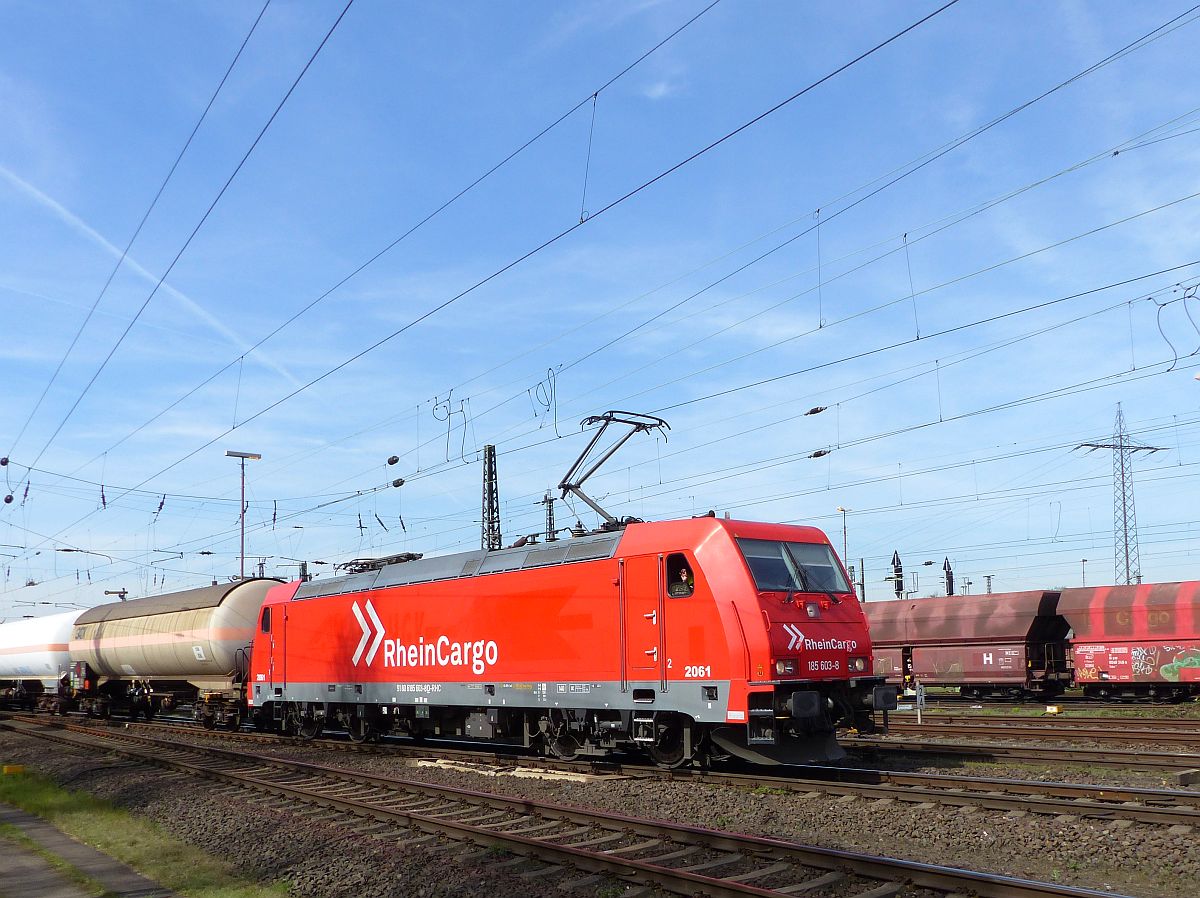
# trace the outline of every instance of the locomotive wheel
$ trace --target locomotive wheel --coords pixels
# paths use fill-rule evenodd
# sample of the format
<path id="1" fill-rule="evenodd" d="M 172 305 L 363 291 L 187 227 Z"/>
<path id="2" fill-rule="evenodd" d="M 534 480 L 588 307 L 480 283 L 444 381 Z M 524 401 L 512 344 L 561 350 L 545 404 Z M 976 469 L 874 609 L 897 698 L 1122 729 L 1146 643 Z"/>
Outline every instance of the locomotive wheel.
<path id="1" fill-rule="evenodd" d="M 238 711 L 230 714 L 226 717 L 224 722 L 226 729 L 232 732 L 236 732 L 241 729 L 242 716 Z"/>
<path id="2" fill-rule="evenodd" d="M 648 749 L 650 755 L 657 765 L 668 768 L 677 768 L 690 762 L 691 758 L 685 747 L 685 731 L 690 730 L 690 721 L 680 715 L 672 713 L 660 713 L 655 716 L 655 740 Z"/>
<path id="3" fill-rule="evenodd" d="M 207 730 L 215 730 L 217 726 L 217 721 L 216 716 L 210 713 L 202 714 L 201 721 L 202 727 Z"/>
<path id="4" fill-rule="evenodd" d="M 356 715 L 348 720 L 347 725 L 347 731 L 352 742 L 358 744 L 362 744 L 370 740 L 375 734 L 370 723 L 366 718 Z"/>
<path id="5" fill-rule="evenodd" d="M 547 753 L 560 760 L 571 761 L 577 758 L 581 746 L 580 741 L 569 729 L 567 712 L 551 709 L 548 721 L 542 721 L 547 725 L 544 731 L 544 743 Z"/>
<path id="6" fill-rule="evenodd" d="M 547 735 L 547 746 L 551 754 L 560 760 L 569 761 L 575 760 L 578 756 L 580 745 L 577 739 L 568 733 L 559 736 Z"/>
<path id="7" fill-rule="evenodd" d="M 300 739 L 307 741 L 317 738 L 323 730 L 323 720 L 310 716 L 301 719 L 297 734 Z"/>

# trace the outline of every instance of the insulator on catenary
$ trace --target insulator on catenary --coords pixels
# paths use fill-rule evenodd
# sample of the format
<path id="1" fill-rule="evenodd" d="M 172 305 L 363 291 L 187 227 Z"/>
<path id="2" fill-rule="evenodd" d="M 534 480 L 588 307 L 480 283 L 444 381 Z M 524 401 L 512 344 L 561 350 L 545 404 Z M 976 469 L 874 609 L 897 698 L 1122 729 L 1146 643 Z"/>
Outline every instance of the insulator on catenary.
<path id="1" fill-rule="evenodd" d="M 394 465 L 398 463 L 400 457 L 393 455 L 388 458 L 387 463 L 389 465 Z"/>
<path id="2" fill-rule="evenodd" d="M 406 482 L 402 477 L 392 481 L 392 486 L 398 488 L 402 486 Z"/>
<path id="3" fill-rule="evenodd" d="M 819 458 L 828 455 L 833 450 L 825 449 L 821 449 L 823 450 L 818 450 L 812 453 L 807 457 L 811 458 Z"/>
<path id="4" fill-rule="evenodd" d="M 817 414 L 825 411 L 828 407 L 819 406 L 810 408 L 806 413 L 805 411 L 805 416 L 809 416 Z"/>

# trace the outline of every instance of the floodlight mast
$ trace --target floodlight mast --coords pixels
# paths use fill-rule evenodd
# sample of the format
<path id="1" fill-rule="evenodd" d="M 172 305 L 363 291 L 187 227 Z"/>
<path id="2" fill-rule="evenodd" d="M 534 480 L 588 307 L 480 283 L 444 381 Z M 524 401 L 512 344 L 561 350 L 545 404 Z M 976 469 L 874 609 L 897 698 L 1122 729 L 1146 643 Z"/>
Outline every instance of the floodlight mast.
<path id="1" fill-rule="evenodd" d="M 658 430 L 664 433 L 671 428 L 663 419 L 653 416 L 621 411 L 609 411 L 600 415 L 590 416 L 581 421 L 581 428 L 597 424 L 601 425 L 583 451 L 570 468 L 558 486 L 564 499 L 569 492 L 581 499 L 611 526 L 619 526 L 619 521 L 582 491 L 582 484 L 593 474 L 626 442 L 636 433 Z M 600 441 L 610 424 L 626 425 L 631 429 L 618 439 L 581 473 L 589 456 Z"/>
<path id="2" fill-rule="evenodd" d="M 239 580 L 245 580 L 245 464 L 246 460 L 259 460 L 263 457 L 258 453 L 227 450 L 224 454 L 228 457 L 239 458 L 241 470 L 241 502 L 239 510 L 241 543 L 240 552 L 240 569 Z"/>

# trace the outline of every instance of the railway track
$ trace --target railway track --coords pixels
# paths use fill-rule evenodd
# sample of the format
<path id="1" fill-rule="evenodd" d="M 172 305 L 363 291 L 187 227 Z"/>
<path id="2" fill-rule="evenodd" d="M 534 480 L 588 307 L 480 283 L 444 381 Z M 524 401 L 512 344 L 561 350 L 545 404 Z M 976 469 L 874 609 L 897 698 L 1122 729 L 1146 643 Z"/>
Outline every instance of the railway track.
<path id="1" fill-rule="evenodd" d="M 845 746 L 868 754 L 879 753 L 905 753 L 963 757 L 995 761 L 1016 761 L 1055 765 L 1065 763 L 1136 770 L 1185 772 L 1200 768 L 1200 758 L 1196 754 L 1085 748 L 1071 746 L 1027 745 L 1019 746 L 990 743 L 942 742 L 890 737 L 847 736 L 838 740 Z"/>
<path id="2" fill-rule="evenodd" d="M 889 733 L 898 734 L 973 736 L 1029 739 L 1085 740 L 1108 743 L 1147 743 L 1165 746 L 1200 748 L 1200 730 L 1194 721 L 1177 721 L 1185 726 L 1133 724 L 1126 720 L 1108 721 L 1107 725 L 1096 723 L 1055 721 L 1043 723 L 996 721 L 989 719 L 967 719 L 957 718 L 946 720 L 927 717 L 919 724 L 911 720 L 889 721 Z"/>
<path id="3" fill-rule="evenodd" d="M 358 833 L 410 845 L 448 839 L 515 854 L 514 872 L 533 881 L 574 889 L 591 887 L 607 875 L 680 894 L 723 896 L 836 895 L 840 898 L 920 898 L 933 894 L 954 895 L 971 894 L 987 898 L 1114 898 L 1110 893 L 811 846 L 672 823 L 597 812 L 412 781 L 373 776 L 349 770 L 224 749 L 199 747 L 137 734 L 65 724 L 52 726 L 13 720 L 4 726 L 32 735 L 84 748 L 114 752 L 147 764 L 221 783 L 225 787 L 283 799 L 323 820 L 348 824 Z"/>
<path id="4" fill-rule="evenodd" d="M 670 771 L 648 766 L 567 762 L 529 756 L 430 746 L 415 747 L 392 743 L 380 745 L 328 740 L 300 743 L 294 738 L 260 734 L 202 731 L 194 727 L 170 726 L 168 732 L 255 744 L 298 745 L 333 751 L 350 751 L 413 759 L 436 759 L 478 765 L 485 762 L 498 770 L 518 766 L 556 771 L 608 774 L 755 789 L 780 790 L 811 797 L 819 795 L 853 796 L 866 800 L 978 808 L 1006 812 L 1018 811 L 1044 815 L 1068 815 L 1107 820 L 1124 820 L 1160 826 L 1200 826 L 1200 791 L 1098 786 L 985 777 L 975 777 L 817 766 L 790 769 L 782 775 L 689 769 Z M 32 718 L 23 718 L 28 723 L 45 723 Z"/>
<path id="5" fill-rule="evenodd" d="M 1037 714 L 1019 714 L 987 715 L 964 713 L 937 713 L 924 715 L 923 722 L 927 724 L 976 723 L 995 725 L 1005 725 L 1038 726 L 1060 728 L 1112 726 L 1118 725 L 1124 728 L 1182 731 L 1200 734 L 1200 717 L 1139 717 L 1108 715 L 1089 715 L 1070 712 L 1057 715 Z M 908 722 L 914 719 L 913 712 L 890 712 L 890 723 Z"/>

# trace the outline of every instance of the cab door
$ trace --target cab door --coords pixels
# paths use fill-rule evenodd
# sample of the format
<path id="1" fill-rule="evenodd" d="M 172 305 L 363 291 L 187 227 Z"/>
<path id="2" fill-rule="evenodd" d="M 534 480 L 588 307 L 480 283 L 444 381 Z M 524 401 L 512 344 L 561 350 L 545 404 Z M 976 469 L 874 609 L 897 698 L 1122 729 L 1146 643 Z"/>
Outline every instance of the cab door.
<path id="1" fill-rule="evenodd" d="M 261 697 L 260 701 L 272 701 L 281 698 L 283 683 L 281 661 L 284 649 L 283 634 L 284 613 L 285 605 L 265 605 L 260 611 L 260 638 L 265 643 L 266 655 L 265 690 L 267 694 Z"/>
<path id="2" fill-rule="evenodd" d="M 634 556 L 619 560 L 624 654 L 623 665 L 624 680 L 644 683 L 649 680 L 658 680 L 660 691 L 666 691 L 665 618 L 663 556 Z"/>

